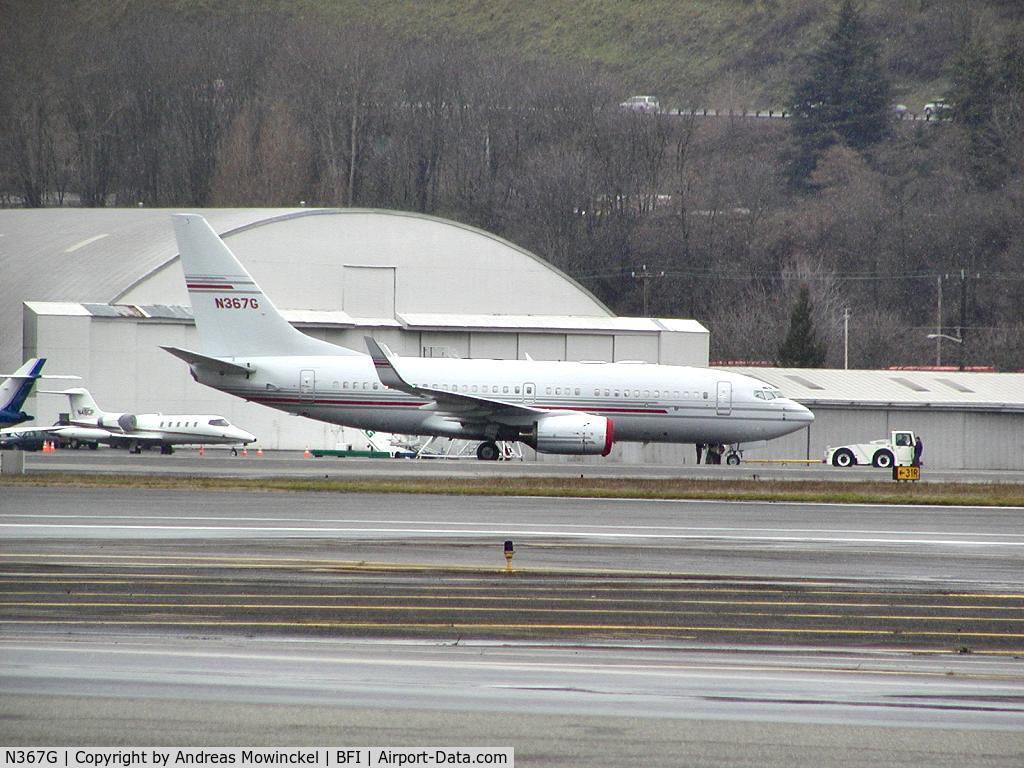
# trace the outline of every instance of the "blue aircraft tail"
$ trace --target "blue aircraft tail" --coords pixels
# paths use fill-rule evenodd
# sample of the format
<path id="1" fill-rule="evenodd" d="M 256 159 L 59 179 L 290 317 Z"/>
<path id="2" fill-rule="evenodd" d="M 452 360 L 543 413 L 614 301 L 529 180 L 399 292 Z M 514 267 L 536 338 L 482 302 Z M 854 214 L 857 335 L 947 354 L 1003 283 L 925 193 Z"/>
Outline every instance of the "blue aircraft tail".
<path id="1" fill-rule="evenodd" d="M 33 358 L 24 363 L 17 371 L 8 375 L 0 385 L 0 427 L 16 425 L 33 418 L 21 410 L 23 405 L 36 381 L 41 377 L 41 371 L 46 361 L 45 358 Z"/>

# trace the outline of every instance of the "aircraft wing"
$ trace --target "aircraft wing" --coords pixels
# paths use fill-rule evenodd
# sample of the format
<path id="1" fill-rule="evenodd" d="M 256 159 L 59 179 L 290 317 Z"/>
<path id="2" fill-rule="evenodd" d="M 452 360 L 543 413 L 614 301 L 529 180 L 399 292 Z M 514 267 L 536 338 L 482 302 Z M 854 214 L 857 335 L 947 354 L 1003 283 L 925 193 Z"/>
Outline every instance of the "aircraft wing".
<path id="1" fill-rule="evenodd" d="M 433 410 L 453 416 L 461 421 L 486 421 L 490 420 L 513 423 L 551 412 L 542 409 L 517 403 L 511 403 L 491 398 L 422 386 L 411 383 L 399 372 L 395 364 L 395 357 L 388 348 L 370 337 L 364 337 L 379 379 L 384 386 L 434 401 L 428 405 L 422 407 L 426 410 Z"/>
<path id="2" fill-rule="evenodd" d="M 0 440 L 37 439 L 44 439 L 48 437 L 55 437 L 67 439 L 90 440 L 102 441 L 113 436 L 112 432 L 104 428 L 55 424 L 51 426 L 23 427 L 15 427 L 0 430 Z"/>
<path id="3" fill-rule="evenodd" d="M 114 431 L 100 427 L 86 427 L 72 424 L 68 425 L 55 424 L 51 426 L 0 429 L 0 444 L 10 443 L 15 444 L 22 441 L 44 440 L 50 438 L 106 443 L 113 439 L 121 441 L 131 441 L 141 444 L 161 444 L 163 440 L 160 434 L 145 432 L 130 432 Z"/>
<path id="4" fill-rule="evenodd" d="M 0 430 L 0 445 L 7 445 L 16 446 L 26 443 L 40 442 L 46 440 L 59 438 L 68 440 L 97 441 L 101 442 L 112 435 L 105 429 L 76 427 L 72 425 L 62 425 L 56 424 L 52 426 L 16 427 Z"/>
<path id="5" fill-rule="evenodd" d="M 10 442 L 15 443 L 22 440 L 43 439 L 52 435 L 57 427 L 14 427 L 8 428 L 0 429 L 0 444 L 4 444 Z"/>
<path id="6" fill-rule="evenodd" d="M 127 432 L 117 433 L 117 437 L 123 441 L 129 440 L 142 445 L 159 445 L 165 443 L 164 433 L 133 431 Z"/>

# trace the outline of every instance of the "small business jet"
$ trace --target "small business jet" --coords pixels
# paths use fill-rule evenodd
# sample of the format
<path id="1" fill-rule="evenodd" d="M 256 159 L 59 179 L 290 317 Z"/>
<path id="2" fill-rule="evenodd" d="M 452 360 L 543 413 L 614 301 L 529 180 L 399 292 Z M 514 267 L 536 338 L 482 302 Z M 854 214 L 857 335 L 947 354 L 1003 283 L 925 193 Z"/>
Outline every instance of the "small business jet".
<path id="1" fill-rule="evenodd" d="M 12 374 L 0 374 L 4 379 L 0 386 L 0 427 L 11 427 L 34 418 L 21 410 L 36 381 L 43 378 L 52 379 L 77 379 L 77 376 L 42 376 L 41 371 L 46 361 L 46 358 L 32 358 L 27 361 L 16 371 Z"/>
<path id="2" fill-rule="evenodd" d="M 242 445 L 255 441 L 255 436 L 231 424 L 221 416 L 189 414 L 146 414 L 108 413 L 99 408 L 89 392 L 81 387 L 59 391 L 39 391 L 48 394 L 63 394 L 69 397 L 71 410 L 67 419 L 49 427 L 24 427 L 0 431 L 0 444 L 25 447 L 36 446 L 45 440 L 57 440 L 72 448 L 87 446 L 94 449 L 99 443 L 127 449 L 138 454 L 144 448 L 159 446 L 162 454 L 171 454 L 175 445 L 207 445 L 211 444 Z"/>
<path id="3" fill-rule="evenodd" d="M 498 459 L 497 441 L 521 441 L 541 453 L 608 456 L 615 441 L 730 444 L 771 439 L 801 429 L 813 421 L 813 414 L 771 385 L 747 376 L 717 370 L 652 364 L 566 362 L 559 361 L 401 358 L 368 336 L 366 354 L 307 336 L 289 324 L 202 216 L 176 213 L 172 219 L 199 337 L 200 351 L 162 347 L 189 364 L 194 378 L 203 384 L 259 404 L 330 423 L 394 433 L 479 440 L 478 459 Z"/>

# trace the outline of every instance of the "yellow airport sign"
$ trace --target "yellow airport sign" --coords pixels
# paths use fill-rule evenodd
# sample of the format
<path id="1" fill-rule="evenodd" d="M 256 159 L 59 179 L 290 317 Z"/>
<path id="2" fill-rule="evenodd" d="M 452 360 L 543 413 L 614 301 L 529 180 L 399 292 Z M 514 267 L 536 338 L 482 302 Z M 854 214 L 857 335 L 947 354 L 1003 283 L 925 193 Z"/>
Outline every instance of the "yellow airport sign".
<path id="1" fill-rule="evenodd" d="M 893 479 L 897 481 L 919 481 L 921 476 L 921 471 L 919 466 L 893 466 Z"/>

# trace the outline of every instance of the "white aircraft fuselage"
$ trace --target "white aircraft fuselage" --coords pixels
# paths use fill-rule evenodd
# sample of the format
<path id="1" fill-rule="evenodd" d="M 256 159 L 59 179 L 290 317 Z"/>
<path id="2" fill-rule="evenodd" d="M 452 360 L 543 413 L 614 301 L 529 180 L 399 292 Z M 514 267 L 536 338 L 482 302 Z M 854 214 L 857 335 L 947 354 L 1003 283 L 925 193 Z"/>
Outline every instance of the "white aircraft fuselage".
<path id="1" fill-rule="evenodd" d="M 97 418 L 73 418 L 69 424 L 54 427 L 54 435 L 65 440 L 83 442 L 97 442 L 107 444 L 113 447 L 195 445 L 237 445 L 251 443 L 256 439 L 252 434 L 232 425 L 221 416 L 209 414 L 132 414 L 106 413 Z"/>
<path id="2" fill-rule="evenodd" d="M 170 453 L 174 445 L 247 444 L 256 440 L 254 435 L 228 422 L 224 417 L 213 414 L 166 414 L 156 413 L 140 414 L 107 412 L 98 407 L 90 392 L 82 387 L 58 391 L 47 391 L 48 394 L 68 395 L 70 408 L 66 419 L 50 427 L 29 427 L 0 431 L 0 440 L 28 443 L 54 439 L 71 446 L 106 444 L 112 447 L 124 447 L 135 451 L 159 445 L 164 453 Z"/>
<path id="3" fill-rule="evenodd" d="M 614 441 L 739 443 L 773 439 L 806 426 L 813 418 L 806 408 L 782 396 L 774 387 L 747 376 L 719 370 L 638 363 L 596 363 L 462 359 L 400 358 L 401 373 L 410 383 L 435 390 L 452 391 L 511 406 L 526 406 L 549 413 L 595 414 L 613 421 Z M 225 375 L 199 367 L 193 369 L 198 382 L 253 402 L 325 422 L 365 429 L 415 435 L 438 435 L 470 439 L 501 439 L 487 420 L 471 424 L 434 406 L 434 400 L 383 386 L 369 355 L 261 357 L 228 358 L 235 363 L 251 366 L 251 375 Z M 502 414 L 500 424 L 529 430 L 536 416 Z"/>
<path id="4" fill-rule="evenodd" d="M 194 213 L 173 216 L 182 264 L 197 326 L 201 351 L 163 347 L 188 363 L 196 381 L 244 399 L 325 422 L 385 432 L 482 440 L 477 457 L 491 459 L 498 457 L 497 441 L 521 441 L 542 453 L 607 455 L 616 441 L 729 444 L 767 440 L 795 431 L 814 421 L 811 412 L 770 385 L 748 376 L 712 369 L 649 364 L 429 358 L 400 358 L 372 338 L 364 338 L 369 355 L 307 336 L 290 325 L 205 220 Z"/>

